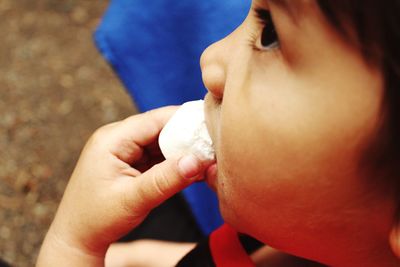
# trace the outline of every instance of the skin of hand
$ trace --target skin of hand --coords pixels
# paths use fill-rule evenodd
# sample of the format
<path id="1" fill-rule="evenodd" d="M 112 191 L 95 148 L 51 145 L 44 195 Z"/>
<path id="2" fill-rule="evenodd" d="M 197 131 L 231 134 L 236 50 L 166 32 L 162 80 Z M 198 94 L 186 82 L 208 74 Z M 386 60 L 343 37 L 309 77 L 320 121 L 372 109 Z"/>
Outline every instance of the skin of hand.
<path id="1" fill-rule="evenodd" d="M 127 243 L 116 243 L 110 246 L 107 252 L 105 260 L 105 267 L 127 267 L 132 266 L 153 267 L 151 266 L 164 267 L 175 266 L 181 259 L 195 247 L 196 243 L 180 243 L 167 241 L 151 240 L 139 240 Z M 154 257 L 156 251 L 157 256 Z"/>
<path id="2" fill-rule="evenodd" d="M 165 267 L 174 266 L 188 253 L 196 246 L 196 243 L 181 243 L 166 241 L 152 240 L 144 239 L 126 243 L 115 243 L 110 246 L 107 252 L 105 260 L 105 267 L 135 267 L 133 266 L 150 267 L 154 266 L 161 267 Z M 288 267 L 322 267 L 324 265 L 289 255 L 265 245 L 250 255 L 252 260 L 257 266 L 264 267 L 279 267 L 283 266 Z M 154 257 L 156 251 L 158 257 Z"/>
<path id="3" fill-rule="evenodd" d="M 47 234 L 38 257 L 37 266 L 63 266 L 99 266 L 104 265 L 104 258 L 109 245 L 140 224 L 151 210 L 170 197 L 196 181 L 201 179 L 210 163 L 202 162 L 193 155 L 187 155 L 181 158 L 164 160 L 158 146 L 157 140 L 160 131 L 178 107 L 166 107 L 130 117 L 122 121 L 103 126 L 94 133 L 85 146 L 68 184 L 54 220 Z"/>

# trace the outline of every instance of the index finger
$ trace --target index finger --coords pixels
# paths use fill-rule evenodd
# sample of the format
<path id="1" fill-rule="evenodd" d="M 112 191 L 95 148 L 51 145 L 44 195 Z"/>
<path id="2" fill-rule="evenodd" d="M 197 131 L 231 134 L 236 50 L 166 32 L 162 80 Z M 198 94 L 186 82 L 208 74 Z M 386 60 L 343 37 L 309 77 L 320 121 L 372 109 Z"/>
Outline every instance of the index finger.
<path id="1" fill-rule="evenodd" d="M 170 106 L 156 109 L 140 114 L 129 117 L 114 126 L 112 130 L 113 132 L 110 138 L 112 138 L 111 143 L 112 147 L 111 149 L 112 153 L 125 162 L 131 164 L 140 158 L 142 154 L 142 148 L 153 143 L 158 138 L 159 134 L 162 129 L 178 108 L 178 106 Z"/>
<path id="2" fill-rule="evenodd" d="M 150 144 L 157 138 L 159 134 L 162 129 L 178 108 L 178 106 L 168 106 L 152 110 L 133 116 L 129 117 L 122 121 L 119 127 L 118 131 L 123 134 L 133 142 L 137 144 L 142 147 Z"/>

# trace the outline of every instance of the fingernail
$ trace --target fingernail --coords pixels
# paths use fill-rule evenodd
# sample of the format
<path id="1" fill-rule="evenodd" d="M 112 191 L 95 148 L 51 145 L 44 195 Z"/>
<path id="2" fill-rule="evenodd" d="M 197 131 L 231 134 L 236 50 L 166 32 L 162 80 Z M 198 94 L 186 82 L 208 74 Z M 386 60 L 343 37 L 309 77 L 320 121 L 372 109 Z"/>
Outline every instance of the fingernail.
<path id="1" fill-rule="evenodd" d="M 188 155 L 181 158 L 178 163 L 179 170 L 181 174 L 183 177 L 188 179 L 192 178 L 196 176 L 200 173 L 201 169 L 201 165 L 198 158 L 196 156 L 192 155 Z"/>

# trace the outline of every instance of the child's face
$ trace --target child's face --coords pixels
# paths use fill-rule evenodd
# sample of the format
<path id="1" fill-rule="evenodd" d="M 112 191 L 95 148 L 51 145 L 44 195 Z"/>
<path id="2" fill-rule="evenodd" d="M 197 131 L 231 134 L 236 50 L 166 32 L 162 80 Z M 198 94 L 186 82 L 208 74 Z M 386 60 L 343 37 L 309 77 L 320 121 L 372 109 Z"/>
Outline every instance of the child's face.
<path id="1" fill-rule="evenodd" d="M 226 38 L 212 45 L 204 52 L 201 61 L 204 82 L 209 91 L 206 97 L 206 117 L 211 136 L 215 144 L 218 166 L 218 176 L 208 181 L 217 191 L 224 219 L 241 231 L 248 233 L 277 248 L 303 255 L 310 250 L 317 254 L 329 253 L 330 246 L 325 244 L 353 246 L 352 242 L 362 242 L 378 233 L 364 234 L 372 229 L 383 233 L 389 229 L 391 205 L 368 185 L 366 178 L 361 175 L 358 163 L 374 132 L 378 127 L 383 89 L 383 81 L 379 71 L 367 66 L 357 49 L 346 43 L 328 23 L 314 2 L 306 1 L 292 1 L 300 6 L 295 10 L 296 20 L 292 19 L 289 12 L 272 1 L 253 1 L 252 9 L 243 24 Z M 252 47 L 253 43 L 258 48 L 273 42 L 268 35 L 260 42 L 260 35 L 265 27 L 259 22 L 255 12 L 257 8 L 270 9 L 280 43 L 279 47 L 258 51 Z M 251 42 L 253 36 L 257 39 Z"/>

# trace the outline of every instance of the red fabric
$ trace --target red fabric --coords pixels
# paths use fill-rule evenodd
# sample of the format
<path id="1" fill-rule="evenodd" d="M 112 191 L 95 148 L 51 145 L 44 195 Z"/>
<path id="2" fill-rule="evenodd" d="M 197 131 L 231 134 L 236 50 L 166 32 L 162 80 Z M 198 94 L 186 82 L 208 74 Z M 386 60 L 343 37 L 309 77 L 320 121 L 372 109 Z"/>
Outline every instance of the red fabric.
<path id="1" fill-rule="evenodd" d="M 248 254 L 247 254 L 239 240 L 237 232 L 233 228 L 226 224 L 224 224 L 210 235 L 210 248 L 211 252 L 214 262 L 217 267 L 255 267 L 255 264 L 251 260 Z"/>

